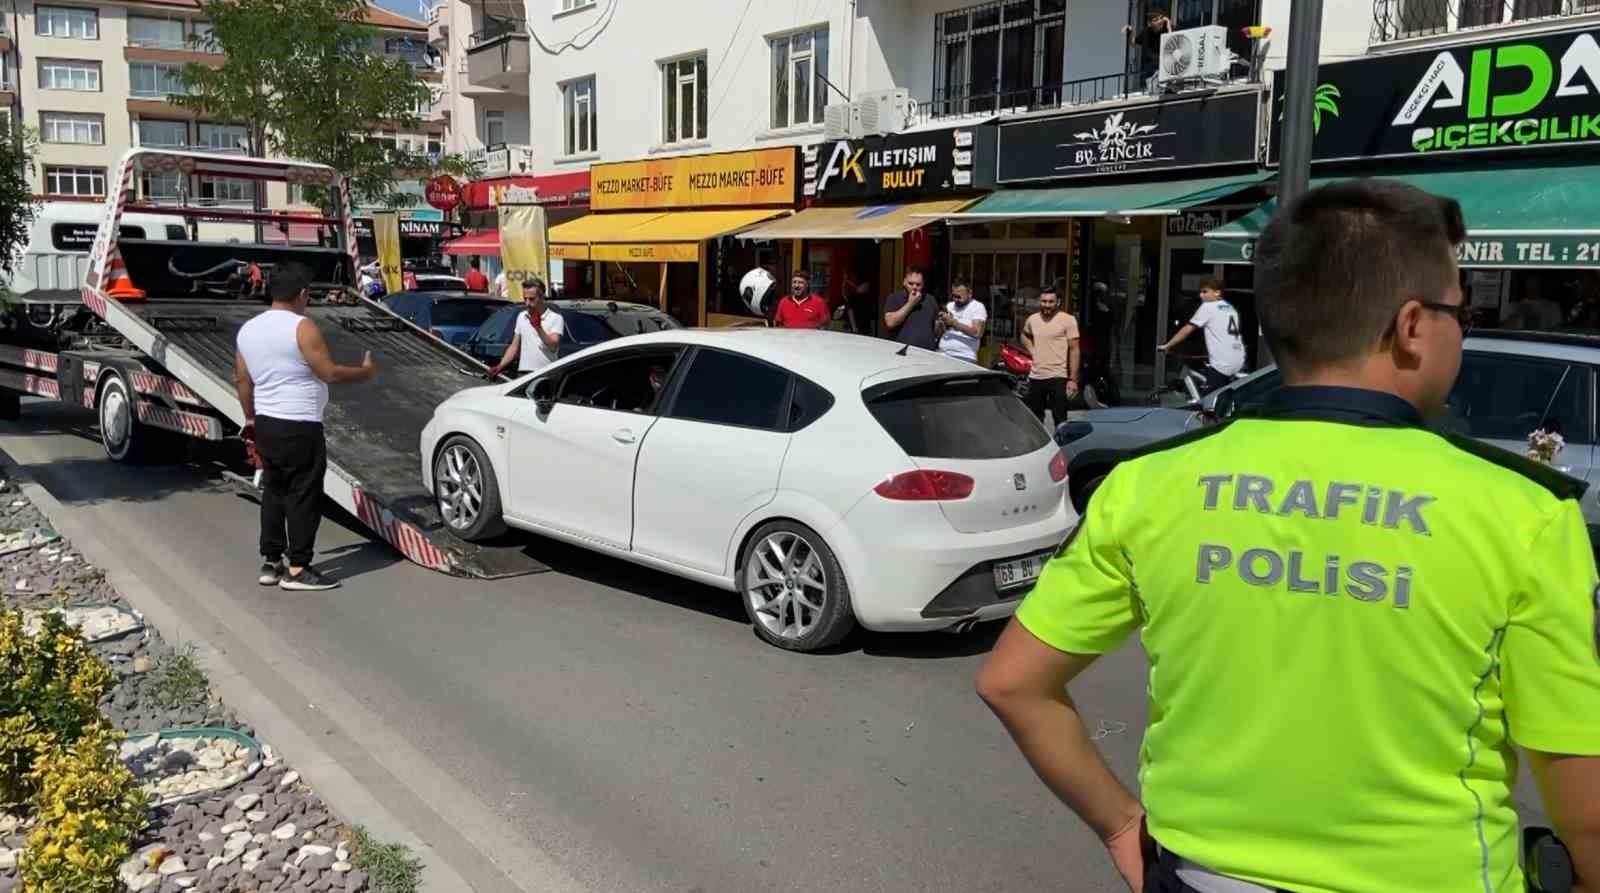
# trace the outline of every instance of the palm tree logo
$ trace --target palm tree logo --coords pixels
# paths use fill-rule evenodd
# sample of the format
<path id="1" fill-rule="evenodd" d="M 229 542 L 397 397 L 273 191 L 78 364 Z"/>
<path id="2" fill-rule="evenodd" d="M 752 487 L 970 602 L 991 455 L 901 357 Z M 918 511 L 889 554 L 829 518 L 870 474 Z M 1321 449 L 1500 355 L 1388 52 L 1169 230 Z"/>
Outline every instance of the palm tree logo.
<path id="1" fill-rule="evenodd" d="M 1336 85 L 1330 84 L 1319 84 L 1314 93 L 1313 116 L 1313 127 L 1314 135 L 1320 133 L 1322 118 L 1325 112 L 1334 117 L 1339 117 L 1339 101 L 1342 97 L 1342 93 Z M 1283 120 L 1284 112 L 1280 110 L 1279 121 Z"/>
<path id="2" fill-rule="evenodd" d="M 1097 142 L 1102 155 L 1111 149 L 1126 146 L 1131 140 L 1141 137 L 1155 129 L 1156 125 L 1152 124 L 1141 125 L 1130 121 L 1124 122 L 1124 112 L 1116 112 L 1106 118 L 1102 128 L 1073 134 L 1076 139 Z"/>

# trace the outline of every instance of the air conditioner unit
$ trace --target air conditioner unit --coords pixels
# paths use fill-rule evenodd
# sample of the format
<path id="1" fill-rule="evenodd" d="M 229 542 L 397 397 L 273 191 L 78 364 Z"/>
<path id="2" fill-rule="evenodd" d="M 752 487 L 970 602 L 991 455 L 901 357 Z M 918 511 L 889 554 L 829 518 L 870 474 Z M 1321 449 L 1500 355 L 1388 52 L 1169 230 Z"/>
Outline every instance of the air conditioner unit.
<path id="1" fill-rule="evenodd" d="M 1160 64 L 1157 77 L 1159 83 L 1203 79 L 1225 79 L 1229 71 L 1229 52 L 1226 45 L 1227 29 L 1220 26 L 1205 26 L 1162 34 L 1160 49 Z"/>
<path id="2" fill-rule="evenodd" d="M 827 140 L 849 139 L 857 134 L 851 132 L 854 119 L 852 104 L 833 104 L 825 107 L 824 112 L 824 135 Z"/>
<path id="3" fill-rule="evenodd" d="M 852 115 L 860 125 L 859 135 L 874 135 L 900 132 L 908 125 L 914 112 L 914 107 L 907 89 L 895 89 L 866 94 L 862 98 L 851 102 Z"/>

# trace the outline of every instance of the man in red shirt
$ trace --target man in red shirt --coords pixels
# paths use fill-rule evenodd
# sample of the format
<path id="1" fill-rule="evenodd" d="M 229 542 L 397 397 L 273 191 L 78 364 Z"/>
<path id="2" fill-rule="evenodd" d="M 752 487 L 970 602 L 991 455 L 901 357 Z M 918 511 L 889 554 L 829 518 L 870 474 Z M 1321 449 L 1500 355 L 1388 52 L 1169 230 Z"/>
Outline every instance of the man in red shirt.
<path id="1" fill-rule="evenodd" d="M 810 276 L 804 270 L 797 270 L 791 278 L 791 294 L 780 300 L 774 315 L 774 326 L 785 328 L 821 329 L 827 327 L 830 319 L 829 305 L 822 296 L 810 291 Z"/>
<path id="2" fill-rule="evenodd" d="M 473 256 L 469 263 L 470 268 L 464 276 L 467 291 L 477 293 L 484 293 L 488 291 L 489 283 L 485 274 L 481 271 L 479 258 Z"/>

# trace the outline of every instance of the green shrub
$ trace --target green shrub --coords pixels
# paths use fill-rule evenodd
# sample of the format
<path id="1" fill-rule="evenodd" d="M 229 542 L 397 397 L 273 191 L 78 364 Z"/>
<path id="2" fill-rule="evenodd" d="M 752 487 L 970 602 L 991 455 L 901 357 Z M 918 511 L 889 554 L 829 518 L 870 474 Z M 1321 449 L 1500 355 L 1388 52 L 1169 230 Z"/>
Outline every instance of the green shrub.
<path id="1" fill-rule="evenodd" d="M 116 893 L 121 887 L 117 869 L 130 856 L 134 839 L 145 822 L 146 802 L 130 771 L 118 761 L 118 746 L 124 737 L 102 719 L 82 730 L 75 742 L 42 755 L 30 774 L 37 788 L 35 829 L 30 835 L 19 866 L 24 889 L 34 893 Z"/>
<path id="2" fill-rule="evenodd" d="M 111 671 L 92 654 L 80 636 L 56 614 L 45 614 L 39 634 L 30 637 L 24 632 L 21 612 L 0 610 L 0 807 L 16 806 L 32 798 L 38 786 L 29 774 L 40 756 L 74 744 L 88 728 L 102 720 L 97 704 L 115 680 Z"/>

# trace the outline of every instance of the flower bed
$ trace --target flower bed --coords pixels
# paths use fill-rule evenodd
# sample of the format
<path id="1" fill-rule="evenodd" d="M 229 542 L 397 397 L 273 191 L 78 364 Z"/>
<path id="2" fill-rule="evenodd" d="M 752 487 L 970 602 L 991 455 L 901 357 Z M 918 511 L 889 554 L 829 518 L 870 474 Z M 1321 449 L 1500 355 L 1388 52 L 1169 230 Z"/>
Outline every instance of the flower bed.
<path id="1" fill-rule="evenodd" d="M 193 654 L 165 642 L 70 543 L 57 539 L 47 520 L 9 483 L 0 482 L 0 541 L 16 548 L 0 557 L 0 717 L 0 893 L 114 893 L 118 891 L 228 893 L 410 892 L 417 880 L 417 862 L 397 847 L 373 842 L 359 829 L 343 824 L 289 766 L 213 695 Z M 87 643 L 69 620 L 104 638 Z"/>

